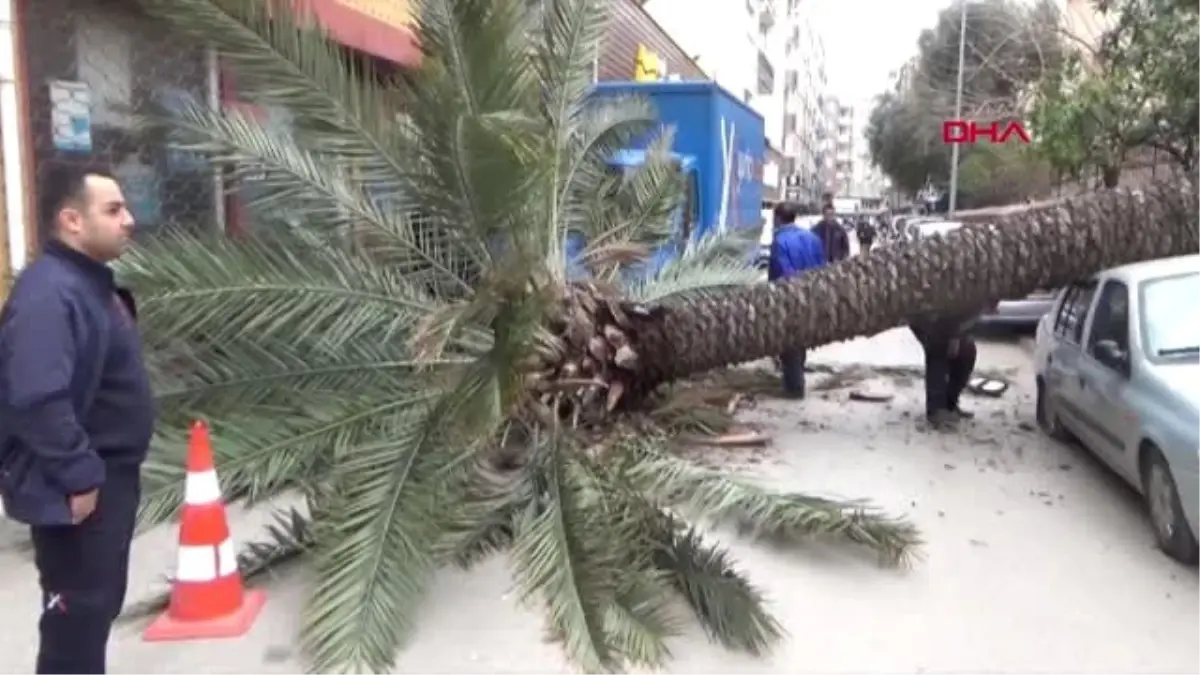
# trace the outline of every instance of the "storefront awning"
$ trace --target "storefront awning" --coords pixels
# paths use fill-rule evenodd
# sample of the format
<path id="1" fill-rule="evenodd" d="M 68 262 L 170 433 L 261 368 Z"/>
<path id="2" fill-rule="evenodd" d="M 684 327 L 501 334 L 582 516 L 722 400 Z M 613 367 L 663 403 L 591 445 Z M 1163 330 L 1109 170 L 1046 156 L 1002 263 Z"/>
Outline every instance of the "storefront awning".
<path id="1" fill-rule="evenodd" d="M 297 11 L 310 14 L 334 39 L 346 46 L 405 67 L 415 67 L 420 63 L 421 55 L 416 38 L 410 26 L 409 2 L 405 0 L 292 0 Z"/>

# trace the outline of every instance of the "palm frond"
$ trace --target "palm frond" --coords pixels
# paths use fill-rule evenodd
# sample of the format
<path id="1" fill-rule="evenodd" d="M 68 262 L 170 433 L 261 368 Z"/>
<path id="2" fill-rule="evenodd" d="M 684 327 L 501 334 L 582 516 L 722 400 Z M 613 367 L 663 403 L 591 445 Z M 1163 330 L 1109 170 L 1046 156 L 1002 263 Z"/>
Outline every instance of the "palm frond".
<path id="1" fill-rule="evenodd" d="M 345 447 L 374 444 L 406 430 L 414 411 L 424 409 L 437 399 L 437 389 L 382 399 L 327 399 L 318 403 L 287 408 L 265 405 L 246 408 L 237 413 L 230 412 L 211 422 L 215 460 L 220 467 L 223 493 L 227 501 L 245 499 L 253 502 L 269 498 L 290 487 L 308 487 L 312 482 L 326 479 L 324 471 L 335 463 L 334 453 Z M 186 473 L 187 436 L 184 425 L 162 425 L 156 434 L 150 455 L 143 466 L 144 485 L 139 521 L 143 527 L 165 522 L 176 514 L 183 498 Z"/>
<path id="2" fill-rule="evenodd" d="M 563 642 L 568 657 L 585 672 L 597 673 L 617 668 L 620 655 L 610 643 L 605 624 L 606 612 L 625 570 L 610 545 L 614 540 L 603 535 L 613 526 L 586 510 L 587 492 L 596 489 L 587 472 L 570 453 L 572 448 L 560 435 L 537 438 L 541 447 L 537 463 L 539 494 L 536 511 L 525 515 L 519 523 L 512 552 L 515 578 L 525 601 L 540 597 L 545 604 L 552 633 Z"/>
<path id="3" fill-rule="evenodd" d="M 666 640 L 681 633 L 682 623 L 676 608 L 671 578 L 669 574 L 657 569 L 641 570 L 635 569 L 628 572 L 613 600 L 607 606 L 604 627 L 609 642 L 628 664 L 637 667 L 656 669 L 662 667 L 671 656 Z"/>
<path id="4" fill-rule="evenodd" d="M 218 236 L 196 237 L 184 234 L 166 234 L 134 250 L 122 260 L 117 272 L 132 286 L 142 291 L 139 319 L 144 331 L 154 339 L 170 342 L 201 337 L 211 345 L 249 333 L 262 341 L 276 339 L 333 351 L 360 337 L 383 341 L 404 340 L 417 318 L 439 306 L 439 302 L 400 270 L 377 265 L 352 252 L 325 245 L 314 245 L 291 231 L 271 230 L 236 240 Z M 487 344 L 485 335 L 475 333 L 476 344 Z"/>
<path id="5" fill-rule="evenodd" d="M 373 190 L 388 193 L 400 188 L 400 178 L 412 170 L 405 158 L 406 128 L 398 123 L 394 112 L 402 108 L 403 90 L 382 84 L 382 77 L 317 28 L 311 16 L 298 16 L 274 0 L 137 0 L 147 12 L 200 41 L 214 46 L 236 75 L 239 97 L 258 105 L 286 109 L 302 132 L 307 147 L 320 150 L 328 166 L 354 167 L 356 179 Z"/>
<path id="6" fill-rule="evenodd" d="M 720 522 L 731 523 L 756 536 L 786 541 L 801 541 L 816 536 L 835 536 L 872 548 L 886 565 L 902 565 L 910 562 L 922 542 L 915 526 L 905 519 L 890 517 L 863 501 L 842 501 L 796 493 L 779 493 L 717 471 L 698 467 L 685 460 L 657 453 L 638 465 L 637 478 L 645 491 L 664 501 Z"/>
<path id="7" fill-rule="evenodd" d="M 727 552 L 717 546 L 705 544 L 699 532 L 667 518 L 662 531 L 663 539 L 658 566 L 669 574 L 674 586 L 683 596 L 710 638 L 728 648 L 759 655 L 767 651 L 786 634 L 784 629 L 765 608 L 763 596 L 733 565 Z"/>
<path id="8" fill-rule="evenodd" d="M 646 302 L 658 302 L 673 296 L 689 294 L 714 292 L 733 286 L 742 286 L 762 282 L 762 272 L 752 265 L 748 253 L 751 249 L 740 231 L 707 234 L 691 244 L 678 256 L 670 260 L 656 273 L 629 285 L 628 290 L 631 296 Z"/>
<path id="9" fill-rule="evenodd" d="M 315 566 L 318 579 L 303 616 L 302 638 L 317 671 L 350 667 L 382 672 L 394 664 L 397 646 L 412 632 L 415 611 L 426 590 L 434 564 L 433 551 L 439 529 L 441 500 L 453 477 L 440 472 L 456 461 L 455 452 L 431 452 L 436 434 L 430 427 L 430 419 L 417 413 L 405 429 L 394 432 L 389 439 L 365 445 L 341 448 L 331 476 L 330 503 L 323 506 L 327 514 L 316 526 Z"/>

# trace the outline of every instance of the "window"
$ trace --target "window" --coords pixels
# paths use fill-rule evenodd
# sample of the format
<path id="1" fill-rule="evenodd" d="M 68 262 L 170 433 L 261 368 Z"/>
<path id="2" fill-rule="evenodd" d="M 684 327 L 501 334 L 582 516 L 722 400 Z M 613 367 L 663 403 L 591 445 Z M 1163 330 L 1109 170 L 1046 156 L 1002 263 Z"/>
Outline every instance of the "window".
<path id="1" fill-rule="evenodd" d="M 1140 285 L 1139 316 L 1143 350 L 1149 359 L 1156 361 L 1195 362 L 1200 353 L 1200 308 L 1195 301 L 1200 295 L 1200 274 L 1187 273 L 1145 281 Z"/>
<path id="2" fill-rule="evenodd" d="M 759 95 L 771 95 L 774 91 L 774 70 L 770 62 L 764 53 L 760 50 L 758 54 L 757 85 Z"/>
<path id="3" fill-rule="evenodd" d="M 1110 280 L 1104 284 L 1095 312 L 1087 342 L 1087 353 L 1096 357 L 1096 346 L 1099 341 L 1109 340 L 1115 342 L 1117 347 L 1127 353 L 1129 346 L 1129 295 L 1127 286 L 1120 281 Z"/>
<path id="4" fill-rule="evenodd" d="M 1096 287 L 1094 282 L 1089 282 L 1074 284 L 1066 290 L 1059 312 L 1056 317 L 1054 329 L 1057 336 L 1077 344 L 1080 342 L 1086 318 Z"/>
<path id="5" fill-rule="evenodd" d="M 786 132 L 793 132 L 797 131 L 797 118 L 795 114 L 790 113 L 785 115 L 784 128 Z"/>

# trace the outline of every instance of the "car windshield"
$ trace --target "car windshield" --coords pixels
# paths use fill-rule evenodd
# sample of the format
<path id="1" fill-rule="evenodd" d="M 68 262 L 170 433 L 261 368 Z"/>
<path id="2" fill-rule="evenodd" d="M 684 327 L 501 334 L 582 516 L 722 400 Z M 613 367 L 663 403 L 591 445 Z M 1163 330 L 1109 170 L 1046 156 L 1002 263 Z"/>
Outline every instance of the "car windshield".
<path id="1" fill-rule="evenodd" d="M 1143 338 L 1143 346 L 1148 357 L 1155 360 L 1165 359 L 1172 360 L 1180 359 L 1193 360 L 1200 356 L 1200 306 L 1195 301 L 1200 295 L 1200 273 L 1187 273 L 1178 275 L 1149 280 L 1141 283 L 1140 320 Z"/>

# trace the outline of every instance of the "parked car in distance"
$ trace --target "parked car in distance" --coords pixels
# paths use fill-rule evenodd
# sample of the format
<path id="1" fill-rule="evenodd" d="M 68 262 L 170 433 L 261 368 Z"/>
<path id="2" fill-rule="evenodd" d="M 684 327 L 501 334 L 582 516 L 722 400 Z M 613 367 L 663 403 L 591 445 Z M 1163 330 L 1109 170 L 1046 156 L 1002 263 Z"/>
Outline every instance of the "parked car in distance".
<path id="1" fill-rule="evenodd" d="M 1002 299 L 982 312 L 976 324 L 980 327 L 987 327 L 991 326 L 1018 329 L 1031 330 L 1036 327 L 1040 319 L 1050 311 L 1055 300 L 1056 290 L 1038 290 L 1023 298 L 1015 299 Z M 928 221 L 916 223 L 916 230 L 921 237 L 937 234 L 944 234 L 961 228 L 963 223 L 956 221 Z"/>
<path id="2" fill-rule="evenodd" d="M 1200 310 L 1200 255 L 1189 255 L 1108 269 L 1094 278 L 1071 285 L 1061 291 L 1052 309 L 1038 324 L 1035 356 L 1038 423 L 1054 438 L 1076 439 L 1143 495 L 1158 544 L 1170 556 L 1188 564 L 1197 562 L 1197 523 L 1200 506 Z"/>

